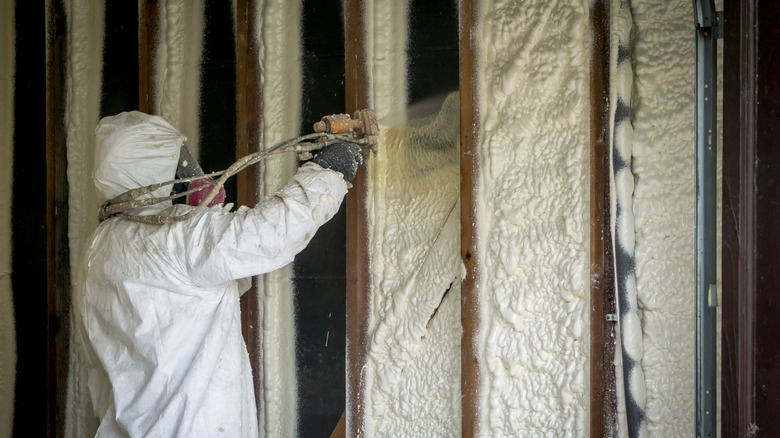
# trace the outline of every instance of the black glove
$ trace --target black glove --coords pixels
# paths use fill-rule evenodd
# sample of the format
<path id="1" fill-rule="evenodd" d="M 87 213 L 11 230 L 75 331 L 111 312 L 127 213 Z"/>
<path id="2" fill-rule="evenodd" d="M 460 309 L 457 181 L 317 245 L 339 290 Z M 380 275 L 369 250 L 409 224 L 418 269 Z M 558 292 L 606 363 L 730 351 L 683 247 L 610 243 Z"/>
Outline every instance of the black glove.
<path id="1" fill-rule="evenodd" d="M 359 165 L 363 163 L 362 151 L 360 147 L 351 143 L 335 143 L 322 149 L 311 161 L 326 169 L 330 169 L 342 173 L 346 181 L 351 181 L 356 175 Z"/>

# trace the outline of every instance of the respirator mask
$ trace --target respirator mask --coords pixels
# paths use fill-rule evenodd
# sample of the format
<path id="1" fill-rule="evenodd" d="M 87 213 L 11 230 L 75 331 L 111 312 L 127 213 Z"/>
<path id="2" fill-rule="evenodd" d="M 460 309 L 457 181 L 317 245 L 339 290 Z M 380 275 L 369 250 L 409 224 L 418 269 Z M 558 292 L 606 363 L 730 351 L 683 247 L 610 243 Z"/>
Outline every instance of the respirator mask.
<path id="1" fill-rule="evenodd" d="M 202 177 L 188 182 L 175 183 L 173 187 L 173 191 L 172 195 L 177 195 L 202 187 L 203 189 L 184 195 L 179 196 L 173 200 L 173 204 L 187 204 L 191 206 L 199 206 L 211 191 L 214 180 L 210 177 L 206 176 L 199 164 L 185 143 L 181 147 L 176 175 L 177 179 L 193 178 Z M 226 194 L 224 187 L 220 187 L 218 193 L 208 205 L 210 207 L 217 205 L 224 205 Z"/>

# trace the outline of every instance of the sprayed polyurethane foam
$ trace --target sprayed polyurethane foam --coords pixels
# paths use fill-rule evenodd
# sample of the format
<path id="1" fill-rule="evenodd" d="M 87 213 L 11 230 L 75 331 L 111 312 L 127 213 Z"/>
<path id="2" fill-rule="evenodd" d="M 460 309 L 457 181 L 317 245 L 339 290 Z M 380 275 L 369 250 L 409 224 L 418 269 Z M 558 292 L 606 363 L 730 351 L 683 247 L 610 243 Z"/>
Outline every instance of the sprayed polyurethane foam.
<path id="1" fill-rule="evenodd" d="M 688 436 L 694 432 L 694 374 L 694 204 L 695 200 L 694 133 L 694 32 L 692 3 L 681 0 L 670 3 L 657 0 L 632 1 L 636 41 L 634 49 L 636 101 L 634 111 L 634 149 L 632 163 L 636 181 L 634 191 L 636 282 L 638 302 L 643 323 L 644 357 L 642 363 L 646 381 L 646 404 L 647 428 L 650 436 Z"/>
<path id="2" fill-rule="evenodd" d="M 66 141 L 68 168 L 67 173 L 69 190 L 68 201 L 68 234 L 71 272 L 75 272 L 84 246 L 98 223 L 96 211 L 99 207 L 92 178 L 95 137 L 94 131 L 100 117 L 100 105 L 104 25 L 104 8 L 99 2 L 78 1 L 66 4 L 67 27 L 69 34 L 66 93 Z M 87 385 L 87 373 L 83 366 L 85 360 L 81 354 L 80 340 L 71 332 L 65 436 L 70 437 L 94 436 L 97 426 Z M 70 277 L 75 281 L 75 274 Z"/>
<path id="3" fill-rule="evenodd" d="M 460 432 L 460 286 L 462 271 L 459 254 L 460 213 L 459 202 L 459 127 L 458 93 L 453 93 L 447 98 L 438 114 L 383 129 L 378 156 L 371 157 L 369 169 L 372 198 L 369 216 L 371 259 L 371 317 L 369 321 L 369 341 L 366 371 L 366 436 L 457 436 Z"/>
<path id="4" fill-rule="evenodd" d="M 483 3 L 479 17 L 479 107 L 481 124 L 478 217 L 481 317 L 480 354 L 484 362 L 481 392 L 480 432 L 485 436 L 586 436 L 589 422 L 588 402 L 589 342 L 589 97 L 588 3 L 560 1 L 524 3 L 501 1 Z"/>

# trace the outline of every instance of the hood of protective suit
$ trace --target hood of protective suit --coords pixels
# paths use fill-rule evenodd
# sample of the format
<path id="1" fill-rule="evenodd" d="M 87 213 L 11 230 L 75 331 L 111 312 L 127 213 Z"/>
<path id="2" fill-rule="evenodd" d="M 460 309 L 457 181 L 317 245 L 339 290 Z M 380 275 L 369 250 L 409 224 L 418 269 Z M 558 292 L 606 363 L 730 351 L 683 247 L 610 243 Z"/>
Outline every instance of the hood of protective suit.
<path id="1" fill-rule="evenodd" d="M 181 147 L 187 138 L 162 118 L 135 111 L 102 118 L 96 129 L 97 142 L 93 178 L 101 204 L 129 190 L 174 179 Z M 170 194 L 172 185 L 168 185 L 142 197 L 164 197 Z M 171 205 L 170 200 L 157 206 L 166 208 Z"/>

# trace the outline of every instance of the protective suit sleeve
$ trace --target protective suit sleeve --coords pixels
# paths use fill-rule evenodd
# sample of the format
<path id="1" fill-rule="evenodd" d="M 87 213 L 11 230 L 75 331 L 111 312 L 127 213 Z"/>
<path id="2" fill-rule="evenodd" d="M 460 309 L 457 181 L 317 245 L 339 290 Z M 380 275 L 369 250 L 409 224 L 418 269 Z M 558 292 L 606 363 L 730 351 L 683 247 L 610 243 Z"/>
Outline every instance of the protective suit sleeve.
<path id="1" fill-rule="evenodd" d="M 191 219 L 194 223 L 184 242 L 188 268 L 192 280 L 203 286 L 211 286 L 234 280 L 270 272 L 292 262 L 295 255 L 305 248 L 319 227 L 333 217 L 338 211 L 347 190 L 347 184 L 339 173 L 325 169 L 314 163 L 308 163 L 301 167 L 288 184 L 251 209 L 244 207 L 233 213 L 223 213 L 211 210 L 209 214 L 197 216 Z"/>

